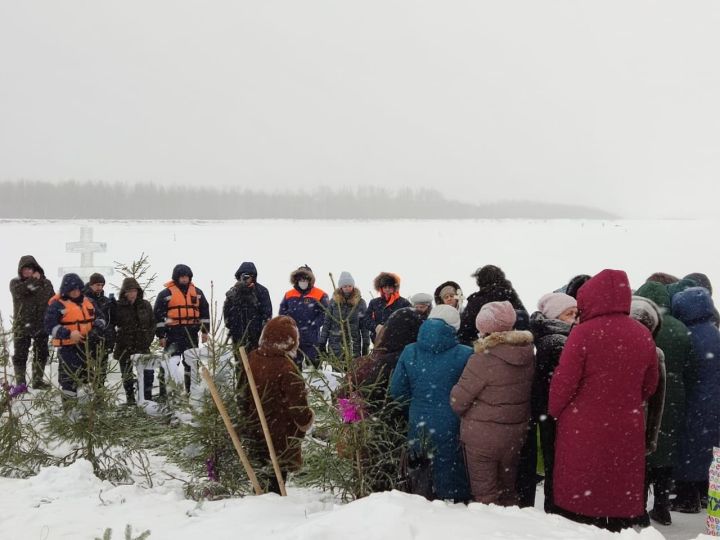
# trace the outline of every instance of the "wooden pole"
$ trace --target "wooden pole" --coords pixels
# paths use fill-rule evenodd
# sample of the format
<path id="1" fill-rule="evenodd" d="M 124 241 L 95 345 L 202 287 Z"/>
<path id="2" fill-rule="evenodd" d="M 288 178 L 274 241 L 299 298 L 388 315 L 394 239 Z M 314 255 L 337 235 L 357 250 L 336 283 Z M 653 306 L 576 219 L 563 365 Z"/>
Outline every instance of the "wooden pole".
<path id="1" fill-rule="evenodd" d="M 244 347 L 240 347 L 240 354 L 254 400 L 265 438 L 268 448 L 279 487 L 281 496 L 287 496 L 284 482 L 275 451 L 260 398 L 254 379 L 247 355 Z"/>
<path id="2" fill-rule="evenodd" d="M 253 468 L 246 455 L 222 400 L 219 394 L 215 383 L 206 367 L 202 365 L 201 370 L 201 375 L 207 384 L 214 402 L 221 416 L 242 464 L 252 484 L 257 495 L 264 494 L 259 483 Z"/>

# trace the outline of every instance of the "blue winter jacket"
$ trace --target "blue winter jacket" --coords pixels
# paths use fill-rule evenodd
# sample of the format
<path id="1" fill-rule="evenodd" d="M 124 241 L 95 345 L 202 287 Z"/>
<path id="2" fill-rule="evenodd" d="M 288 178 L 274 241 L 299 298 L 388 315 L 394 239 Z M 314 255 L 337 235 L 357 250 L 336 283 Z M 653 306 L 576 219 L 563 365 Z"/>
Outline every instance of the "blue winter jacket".
<path id="1" fill-rule="evenodd" d="M 312 362 L 317 358 L 320 333 L 329 303 L 328 295 L 320 289 L 314 286 L 305 291 L 295 287 L 287 292 L 280 305 L 279 314 L 291 317 L 297 324 L 300 337 L 300 349 Z"/>
<path id="2" fill-rule="evenodd" d="M 450 405 L 450 391 L 458 381 L 473 350 L 467 346 L 459 344 L 455 331 L 451 326 L 439 319 L 429 319 L 420 326 L 417 342 L 407 346 L 401 355 L 391 380 L 390 393 L 395 400 L 407 400 L 409 404 L 408 444 L 418 450 L 425 443 L 433 460 L 433 480 L 436 497 L 444 499 L 468 500 L 471 496 L 459 436 L 460 419 L 453 411 Z"/>
<path id="3" fill-rule="evenodd" d="M 686 390 L 687 404 L 684 431 L 680 441 L 680 458 L 675 471 L 675 479 L 683 481 L 707 481 L 713 446 L 720 446 L 720 332 L 714 324 L 714 306 L 711 296 L 705 288 L 693 287 L 676 294 L 672 299 L 672 314 L 687 326 L 690 332 L 695 360 L 697 364 L 697 378 Z"/>

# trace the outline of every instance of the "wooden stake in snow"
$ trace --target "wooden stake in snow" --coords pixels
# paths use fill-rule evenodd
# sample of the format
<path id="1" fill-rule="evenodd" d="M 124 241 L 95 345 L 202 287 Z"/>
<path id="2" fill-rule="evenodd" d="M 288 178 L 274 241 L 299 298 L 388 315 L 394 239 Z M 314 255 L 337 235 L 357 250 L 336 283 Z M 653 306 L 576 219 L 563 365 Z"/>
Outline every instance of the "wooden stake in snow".
<path id="1" fill-rule="evenodd" d="M 281 496 L 287 496 L 284 482 L 275 451 L 260 398 L 249 363 L 246 351 L 244 347 L 240 347 L 240 354 L 247 377 L 249 386 L 251 390 L 268 448 L 279 487 Z"/>
<path id="2" fill-rule="evenodd" d="M 243 449 L 239 439 L 212 377 L 206 367 L 202 366 L 201 371 L 201 375 L 207 384 L 214 402 L 221 416 L 242 464 L 252 484 L 257 495 L 264 494 L 255 473 Z"/>

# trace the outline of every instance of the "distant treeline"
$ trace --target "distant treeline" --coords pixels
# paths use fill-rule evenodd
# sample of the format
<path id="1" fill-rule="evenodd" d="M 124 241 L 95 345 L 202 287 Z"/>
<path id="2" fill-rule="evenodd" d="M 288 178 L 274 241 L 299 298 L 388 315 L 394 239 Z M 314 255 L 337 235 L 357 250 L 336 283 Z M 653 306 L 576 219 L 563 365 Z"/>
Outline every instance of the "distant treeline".
<path id="1" fill-rule="evenodd" d="M 0 182 L 0 219 L 68 219 L 169 220 L 258 219 L 278 218 L 297 219 L 491 219 L 514 218 L 571 218 L 606 219 L 616 217 L 600 210 L 580 206 L 513 201 L 479 205 L 447 199 L 437 191 L 423 189 L 391 191 L 378 188 L 340 189 L 318 189 L 311 191 L 291 191 L 271 193 L 253 190 L 206 187 L 168 187 L 151 184 L 136 184 L 132 185 L 68 181 L 57 183 L 38 181 Z"/>

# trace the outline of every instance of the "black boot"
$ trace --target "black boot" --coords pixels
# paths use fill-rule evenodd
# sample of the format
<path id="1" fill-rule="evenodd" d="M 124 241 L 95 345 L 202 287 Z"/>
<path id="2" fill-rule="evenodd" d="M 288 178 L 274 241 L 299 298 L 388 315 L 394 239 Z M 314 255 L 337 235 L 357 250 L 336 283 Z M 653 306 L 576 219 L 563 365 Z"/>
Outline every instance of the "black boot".
<path id="1" fill-rule="evenodd" d="M 661 507 L 655 506 L 650 510 L 649 515 L 650 519 L 662 525 L 667 526 L 671 525 L 672 523 L 671 515 L 669 509 L 666 507 Z"/>
<path id="2" fill-rule="evenodd" d="M 683 513 L 695 514 L 701 512 L 700 499 L 700 495 L 694 483 L 690 482 L 678 482 L 676 491 L 677 497 L 671 503 L 671 510 Z"/>

